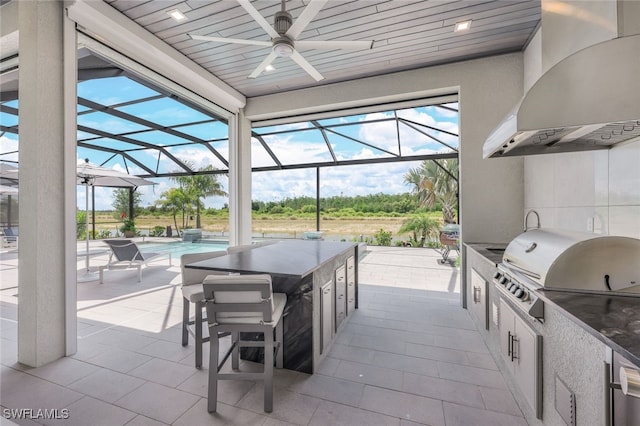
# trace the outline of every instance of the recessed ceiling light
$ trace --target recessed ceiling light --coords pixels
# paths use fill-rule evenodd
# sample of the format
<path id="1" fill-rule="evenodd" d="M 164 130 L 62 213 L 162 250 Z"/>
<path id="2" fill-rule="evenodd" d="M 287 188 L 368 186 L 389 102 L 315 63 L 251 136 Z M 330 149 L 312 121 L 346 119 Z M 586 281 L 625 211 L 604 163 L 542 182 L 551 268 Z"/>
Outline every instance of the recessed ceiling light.
<path id="1" fill-rule="evenodd" d="M 458 32 L 467 30 L 470 28 L 472 20 L 467 20 L 465 21 L 461 21 L 456 23 L 455 25 L 454 32 Z"/>
<path id="2" fill-rule="evenodd" d="M 188 18 L 184 15 L 184 13 L 177 9 L 173 9 L 166 12 L 166 13 L 175 20 L 179 22 Z"/>
<path id="3" fill-rule="evenodd" d="M 265 70 L 266 72 L 275 71 L 275 67 L 273 65 L 269 65 L 267 66 L 266 66 Z"/>

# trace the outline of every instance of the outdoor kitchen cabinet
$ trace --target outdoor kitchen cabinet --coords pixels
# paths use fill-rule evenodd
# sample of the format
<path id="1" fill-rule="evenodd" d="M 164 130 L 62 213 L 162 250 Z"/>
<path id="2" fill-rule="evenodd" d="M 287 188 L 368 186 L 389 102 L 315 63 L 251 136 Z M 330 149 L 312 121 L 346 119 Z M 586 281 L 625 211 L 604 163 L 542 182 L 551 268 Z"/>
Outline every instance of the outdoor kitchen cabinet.
<path id="1" fill-rule="evenodd" d="M 330 346 L 334 333 L 333 325 L 334 323 L 334 299 L 333 280 L 330 280 L 320 287 L 319 291 L 320 293 L 320 303 L 321 307 L 320 312 L 320 321 L 321 329 L 320 336 L 321 340 L 320 345 L 320 353 L 324 355 Z"/>
<path id="2" fill-rule="evenodd" d="M 347 285 L 346 264 L 336 269 L 335 276 L 336 287 L 335 298 L 335 326 L 336 332 L 338 331 L 340 326 L 346 317 Z"/>
<path id="3" fill-rule="evenodd" d="M 530 406 L 536 414 L 536 418 L 542 418 L 541 384 L 542 372 L 542 336 L 532 328 L 501 298 L 500 303 L 499 323 L 500 341 L 500 352 L 504 358 L 508 371 Z"/>
<path id="4" fill-rule="evenodd" d="M 469 309 L 480 329 L 484 330 L 488 330 L 489 326 L 488 303 L 488 283 L 473 267 L 471 270 L 471 296 L 469 304 Z"/>
<path id="5" fill-rule="evenodd" d="M 352 314 L 355 309 L 356 305 L 356 277 L 355 256 L 349 256 L 346 261 L 347 277 L 347 290 L 346 294 L 347 304 L 347 316 Z"/>

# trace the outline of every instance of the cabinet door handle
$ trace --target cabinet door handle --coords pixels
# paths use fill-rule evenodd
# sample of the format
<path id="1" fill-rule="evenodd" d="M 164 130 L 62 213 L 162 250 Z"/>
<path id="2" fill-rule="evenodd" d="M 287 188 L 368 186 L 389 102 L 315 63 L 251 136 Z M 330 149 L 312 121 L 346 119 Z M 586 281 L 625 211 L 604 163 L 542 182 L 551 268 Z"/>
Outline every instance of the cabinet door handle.
<path id="1" fill-rule="evenodd" d="M 511 335 L 512 344 L 511 345 L 511 361 L 513 361 L 516 359 L 518 359 L 518 356 L 516 354 L 516 345 L 519 341 L 516 337 L 515 335 Z"/>
<path id="2" fill-rule="evenodd" d="M 507 356 L 512 357 L 512 336 L 510 331 L 508 331 L 507 354 Z M 513 360 L 513 358 L 510 359 Z"/>
<path id="3" fill-rule="evenodd" d="M 474 286 L 473 289 L 473 302 L 476 303 L 480 303 L 481 299 L 481 287 L 477 286 Z"/>

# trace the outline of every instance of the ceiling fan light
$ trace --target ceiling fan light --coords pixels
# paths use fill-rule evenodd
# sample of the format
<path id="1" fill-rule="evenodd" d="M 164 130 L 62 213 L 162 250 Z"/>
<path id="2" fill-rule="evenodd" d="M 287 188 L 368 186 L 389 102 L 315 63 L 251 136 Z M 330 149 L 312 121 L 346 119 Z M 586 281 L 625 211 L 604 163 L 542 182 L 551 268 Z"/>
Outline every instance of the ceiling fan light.
<path id="1" fill-rule="evenodd" d="M 290 57 L 293 53 L 294 49 L 292 45 L 288 43 L 284 42 L 282 42 L 274 44 L 273 48 L 273 52 L 279 57 L 285 57 L 283 58 Z"/>

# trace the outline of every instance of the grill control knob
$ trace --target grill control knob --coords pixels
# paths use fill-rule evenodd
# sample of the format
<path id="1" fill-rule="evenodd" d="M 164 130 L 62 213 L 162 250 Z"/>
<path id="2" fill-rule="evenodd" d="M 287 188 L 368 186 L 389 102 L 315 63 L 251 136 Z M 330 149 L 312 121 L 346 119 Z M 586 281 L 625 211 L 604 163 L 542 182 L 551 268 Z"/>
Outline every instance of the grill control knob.
<path id="1" fill-rule="evenodd" d="M 492 278 L 497 280 L 498 279 L 503 275 L 499 272 L 495 272 L 493 276 L 494 277 Z"/>
<path id="2" fill-rule="evenodd" d="M 502 277 L 499 281 L 500 284 L 502 285 L 506 285 L 509 280 L 505 277 Z"/>
<path id="3" fill-rule="evenodd" d="M 520 290 L 520 287 L 517 285 L 515 285 L 511 287 L 510 290 L 511 293 L 514 294 L 519 290 Z"/>
<path id="4" fill-rule="evenodd" d="M 523 299 L 525 295 L 525 294 L 524 290 L 522 288 L 518 288 L 514 295 L 518 298 L 521 299 Z"/>
<path id="5" fill-rule="evenodd" d="M 510 282 L 507 286 L 507 290 L 512 291 L 512 289 L 514 289 L 517 285 L 516 283 L 512 282 Z"/>

